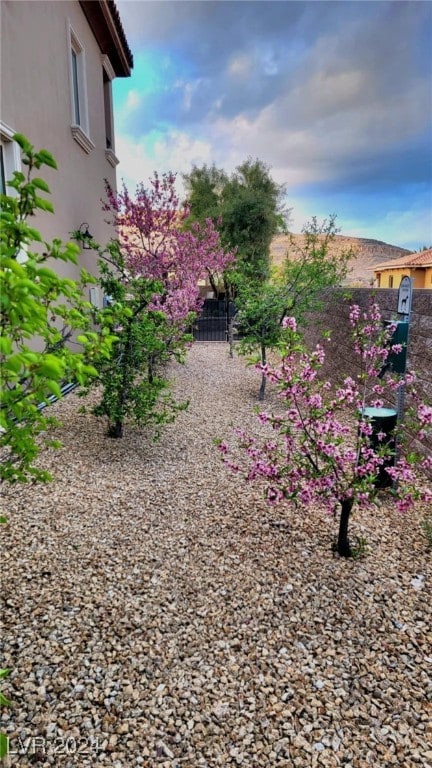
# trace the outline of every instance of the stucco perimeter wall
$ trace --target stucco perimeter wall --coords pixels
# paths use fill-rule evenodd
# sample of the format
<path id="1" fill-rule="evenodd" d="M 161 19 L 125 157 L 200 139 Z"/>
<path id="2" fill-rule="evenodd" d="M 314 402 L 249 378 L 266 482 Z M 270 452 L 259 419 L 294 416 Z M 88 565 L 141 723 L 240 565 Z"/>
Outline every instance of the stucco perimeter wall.
<path id="1" fill-rule="evenodd" d="M 322 340 L 322 331 L 328 329 L 331 333 L 332 342 L 324 345 L 326 350 L 325 375 L 335 380 L 339 379 L 356 371 L 356 356 L 352 349 L 349 320 L 349 308 L 354 302 L 366 311 L 373 297 L 380 307 L 383 319 L 393 320 L 401 319 L 397 314 L 398 290 L 382 289 L 353 288 L 346 290 L 330 290 L 323 293 L 324 308 L 321 312 L 310 317 L 306 334 L 307 344 L 314 344 Z M 413 298 L 408 351 L 408 369 L 416 372 L 421 396 L 432 403 L 432 290 L 418 289 L 413 291 Z"/>

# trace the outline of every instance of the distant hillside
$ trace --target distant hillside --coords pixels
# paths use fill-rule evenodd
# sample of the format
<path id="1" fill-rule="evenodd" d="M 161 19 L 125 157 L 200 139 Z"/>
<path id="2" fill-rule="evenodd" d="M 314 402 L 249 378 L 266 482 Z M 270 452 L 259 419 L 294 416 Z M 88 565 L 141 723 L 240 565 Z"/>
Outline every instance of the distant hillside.
<path id="1" fill-rule="evenodd" d="M 378 263 L 391 260 L 409 254 L 409 250 L 387 244 L 377 240 L 337 235 L 331 245 L 329 251 L 330 255 L 338 256 L 343 250 L 353 249 L 355 255 L 350 262 L 350 271 L 345 283 L 346 285 L 370 286 L 374 274 L 369 268 L 374 266 Z M 271 248 L 271 255 L 274 265 L 280 265 L 283 261 L 287 251 L 295 258 L 295 251 L 292 247 L 288 236 L 281 235 L 274 237 Z M 304 235 L 298 234 L 293 236 L 295 242 L 300 248 L 304 240 Z"/>

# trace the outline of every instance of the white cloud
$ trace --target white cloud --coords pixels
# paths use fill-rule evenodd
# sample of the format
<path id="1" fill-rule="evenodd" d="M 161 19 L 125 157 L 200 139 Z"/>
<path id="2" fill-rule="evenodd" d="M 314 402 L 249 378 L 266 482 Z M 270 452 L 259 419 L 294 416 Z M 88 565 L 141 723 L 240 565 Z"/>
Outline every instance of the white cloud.
<path id="1" fill-rule="evenodd" d="M 365 78 L 360 72 L 354 71 L 327 78 L 314 74 L 307 83 L 281 95 L 252 118 L 242 114 L 232 119 L 221 117 L 211 127 L 224 146 L 229 146 L 231 154 L 237 157 L 248 155 L 259 157 L 277 170 L 278 181 L 287 183 L 291 186 L 334 180 L 357 164 L 363 164 L 381 152 L 387 153 L 391 148 L 417 135 L 426 128 L 429 117 L 423 105 L 428 103 L 428 84 L 420 81 L 414 82 L 410 90 L 384 99 L 370 98 L 368 103 L 364 96 Z"/>
<path id="2" fill-rule="evenodd" d="M 228 64 L 228 70 L 231 75 L 238 78 L 245 78 L 250 76 L 253 64 L 253 63 L 250 57 L 246 55 L 239 55 L 232 57 Z"/>
<path id="3" fill-rule="evenodd" d="M 145 186 L 156 170 L 160 173 L 171 171 L 178 174 L 177 185 L 180 194 L 183 194 L 181 174 L 189 172 L 193 164 L 201 165 L 212 163 L 211 143 L 198 138 L 194 139 L 184 133 L 173 130 L 160 138 L 155 140 L 150 148 L 144 138 L 138 141 L 125 134 L 118 134 L 116 141 L 116 153 L 121 161 L 117 169 L 117 179 L 119 184 L 123 179 L 131 191 L 136 189 L 137 184 L 143 182 Z"/>
<path id="4" fill-rule="evenodd" d="M 129 112 L 134 110 L 140 106 L 142 102 L 142 97 L 137 90 L 130 90 L 127 95 L 127 98 L 125 107 Z"/>

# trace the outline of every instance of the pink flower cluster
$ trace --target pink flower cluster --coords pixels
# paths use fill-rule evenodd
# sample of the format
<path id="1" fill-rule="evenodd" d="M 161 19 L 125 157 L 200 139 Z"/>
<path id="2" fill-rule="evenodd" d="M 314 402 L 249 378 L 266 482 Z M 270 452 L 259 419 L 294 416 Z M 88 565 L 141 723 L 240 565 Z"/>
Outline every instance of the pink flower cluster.
<path id="1" fill-rule="evenodd" d="M 375 435 L 373 423 L 365 416 L 367 404 L 382 408 L 402 386 L 407 387 L 415 381 L 413 373 L 400 378 L 391 375 L 382 380 L 377 377 L 389 353 L 390 329 L 383 329 L 379 307 L 373 302 L 369 312 L 362 312 L 356 304 L 351 307 L 349 317 L 353 330 L 354 347 L 359 359 L 359 374 L 345 378 L 341 385 L 334 388 L 331 382 L 323 380 L 320 374 L 325 358 L 324 350 L 320 345 L 310 352 L 303 349 L 294 318 L 285 318 L 284 327 L 292 331 L 280 363 L 273 367 L 266 365 L 259 368 L 269 380 L 277 384 L 283 407 L 282 415 L 263 412 L 258 415 L 260 422 L 272 428 L 277 438 L 263 443 L 239 429 L 236 434 L 245 457 L 245 464 L 241 470 L 249 481 L 259 480 L 264 484 L 266 499 L 271 505 L 286 500 L 306 506 L 321 502 L 329 512 L 348 498 L 360 508 L 371 507 L 376 496 L 376 480 L 379 473 L 386 472 L 394 483 L 393 492 L 401 509 L 408 509 L 418 497 L 426 498 L 427 492 L 417 488 L 416 472 L 432 467 L 432 459 L 416 456 L 406 442 L 407 424 L 397 426 L 398 456 L 395 464 L 394 444 L 382 429 Z M 415 414 L 417 427 L 413 432 L 421 439 L 432 424 L 432 407 L 421 402 Z M 223 443 L 224 461 L 229 464 L 230 449 Z"/>
<path id="2" fill-rule="evenodd" d="M 159 176 L 156 172 L 147 189 L 142 184 L 137 187 L 136 194 L 132 198 L 125 185 L 117 194 L 107 185 L 107 200 L 103 207 L 110 215 L 120 240 L 126 268 L 133 277 L 143 277 L 150 280 L 157 280 L 162 286 L 161 292 L 155 295 L 152 308 L 164 312 L 171 323 L 181 325 L 191 312 L 198 312 L 203 304 L 200 298 L 198 281 L 209 275 L 218 276 L 234 261 L 234 253 L 225 251 L 220 244 L 219 235 L 210 218 L 203 226 L 195 222 L 189 229 L 184 228 L 190 211 L 181 205 L 175 189 L 176 174 L 168 173 Z"/>

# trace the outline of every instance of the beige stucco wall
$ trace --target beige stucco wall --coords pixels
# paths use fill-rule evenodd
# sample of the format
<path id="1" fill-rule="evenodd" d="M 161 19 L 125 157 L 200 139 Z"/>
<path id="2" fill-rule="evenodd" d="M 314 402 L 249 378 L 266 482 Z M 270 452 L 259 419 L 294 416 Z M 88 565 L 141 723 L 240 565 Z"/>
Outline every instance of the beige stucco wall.
<path id="1" fill-rule="evenodd" d="M 105 125 L 103 93 L 103 72 L 101 52 L 77 0 L 42 0 L 32 1 L 2 0 L 0 4 L 1 24 L 1 92 L 0 119 L 15 131 L 25 134 L 37 149 L 44 147 L 55 156 L 58 166 L 57 172 L 45 167 L 39 173 L 50 185 L 55 214 L 40 213 L 35 223 L 45 239 L 50 240 L 55 236 L 67 240 L 71 231 L 78 228 L 82 222 L 88 222 L 91 234 L 102 244 L 110 238 L 110 227 L 105 223 L 100 201 L 104 196 L 104 181 L 106 177 L 114 187 L 116 182 L 115 170 L 105 157 Z M 85 51 L 89 122 L 89 137 L 96 146 L 89 154 L 74 140 L 71 130 L 72 119 L 70 83 L 68 21 Z M 88 250 L 82 252 L 82 265 L 91 271 L 95 270 L 95 253 Z"/>
<path id="2" fill-rule="evenodd" d="M 377 283 L 377 287 L 382 288 L 399 288 L 402 278 L 406 276 L 413 278 L 414 282 L 413 287 L 417 289 L 428 288 L 432 288 L 432 285 L 430 281 L 430 274 L 428 275 L 432 270 L 421 267 L 416 268 L 402 267 L 389 267 L 379 271 L 375 271 L 375 275 Z M 391 282 L 390 278 L 393 278 L 393 285 L 388 284 Z M 378 279 L 378 274 L 380 275 L 379 280 Z"/>

